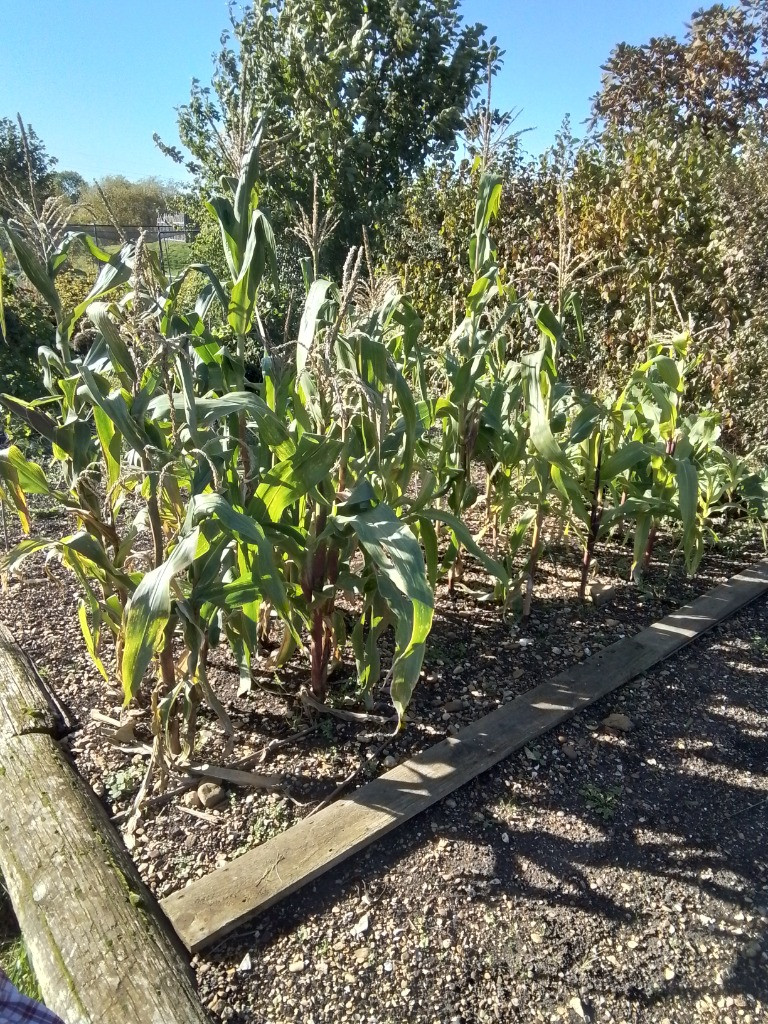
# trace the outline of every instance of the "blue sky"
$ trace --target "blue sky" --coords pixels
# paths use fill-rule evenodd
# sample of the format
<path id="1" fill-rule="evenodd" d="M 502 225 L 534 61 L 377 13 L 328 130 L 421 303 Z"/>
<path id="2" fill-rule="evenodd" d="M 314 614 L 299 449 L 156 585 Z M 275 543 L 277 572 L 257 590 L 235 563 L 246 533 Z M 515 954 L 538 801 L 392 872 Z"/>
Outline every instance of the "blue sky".
<path id="1" fill-rule="evenodd" d="M 221 29 L 227 24 L 226 0 L 0 0 L 0 116 L 13 116 L 18 110 L 34 127 L 63 169 L 74 169 L 91 178 L 117 172 L 133 178 L 149 175 L 176 177 L 179 171 L 153 146 L 153 131 L 171 142 L 176 141 L 174 107 L 187 99 L 192 76 L 207 81 Z M 618 41 L 642 43 L 654 35 L 682 33 L 692 11 L 703 4 L 693 0 L 463 0 L 465 19 L 484 22 L 506 52 L 504 67 L 494 87 L 494 104 L 503 108 L 522 108 L 516 126 L 536 129 L 525 136 L 525 147 L 536 154 L 549 144 L 564 115 L 570 112 L 575 129 L 589 113 L 589 100 L 600 85 L 600 66 Z"/>

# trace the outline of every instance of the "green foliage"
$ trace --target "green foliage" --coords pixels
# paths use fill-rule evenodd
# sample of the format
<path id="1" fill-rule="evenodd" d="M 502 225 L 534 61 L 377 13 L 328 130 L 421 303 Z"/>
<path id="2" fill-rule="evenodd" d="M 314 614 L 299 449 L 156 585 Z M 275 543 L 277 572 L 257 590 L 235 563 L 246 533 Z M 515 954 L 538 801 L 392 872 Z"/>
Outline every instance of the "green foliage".
<path id="1" fill-rule="evenodd" d="M 165 182 L 154 176 L 132 182 L 120 174 L 102 177 L 96 184 L 88 185 L 84 183 L 77 187 L 77 195 L 72 197 L 76 203 L 71 218 L 76 223 L 92 223 L 109 224 L 115 222 L 120 225 L 155 225 L 159 214 L 163 214 L 175 209 L 178 202 L 178 186 L 172 182 Z"/>
<path id="2" fill-rule="evenodd" d="M 489 58 L 481 25 L 463 26 L 455 0 L 410 0 L 401 4 L 351 2 L 319 5 L 308 0 L 257 0 L 223 36 L 210 88 L 194 82 L 190 101 L 179 109 L 179 138 L 192 156 L 188 166 L 210 188 L 223 172 L 235 176 L 261 111 L 269 110 L 269 133 L 263 148 L 264 176 L 276 221 L 296 204 L 311 205 L 313 175 L 318 175 L 324 199 L 336 202 L 342 215 L 336 261 L 340 267 L 344 246 L 360 242 L 360 226 L 384 215 L 400 185 L 428 160 L 452 152 L 467 104 L 481 80 Z M 178 160 L 184 157 L 171 147 L 162 146 Z"/>
<path id="3" fill-rule="evenodd" d="M 51 343 L 56 329 L 39 304 L 17 289 L 6 279 L 2 292 L 4 296 L 4 339 L 0 336 L 0 379 L 8 392 L 28 401 L 40 397 L 45 390 L 37 356 L 38 346 L 42 343 Z M 23 441 L 29 431 L 20 423 L 12 419 L 9 413 L 3 411 L 0 425 L 7 436 L 15 442 Z"/>
<path id="4" fill-rule="evenodd" d="M 719 408 L 728 440 L 742 451 L 765 456 L 765 423 L 755 382 L 765 366 L 762 339 L 766 332 L 768 207 L 764 97 L 768 72 L 762 42 L 767 23 L 765 3 L 745 3 L 695 12 L 684 39 L 658 38 L 643 46 L 618 46 L 607 63 L 603 86 L 594 101 L 594 122 L 582 143 L 572 138 L 567 123 L 551 150 L 538 162 L 516 160 L 513 147 L 496 159 L 505 196 L 497 236 L 497 258 L 506 282 L 548 304 L 564 328 L 568 341 L 559 354 L 560 372 L 590 391 L 616 389 L 642 356 L 650 340 L 668 332 L 690 331 L 692 350 L 699 357 L 687 378 L 691 396 L 699 405 Z M 453 169 L 430 169 L 405 192 L 403 212 L 387 230 L 384 265 L 410 288 L 426 324 L 426 335 L 433 345 L 445 338 L 456 318 L 456 286 L 467 274 L 456 258 L 469 227 L 475 171 L 466 164 Z"/>
<path id="5" fill-rule="evenodd" d="M 596 545 L 613 522 L 622 521 L 635 532 L 636 568 L 659 521 L 671 524 L 689 571 L 695 571 L 718 514 L 764 516 L 768 490 L 742 463 L 718 447 L 718 417 L 685 406 L 685 381 L 692 364 L 687 335 L 655 341 L 619 393 L 594 397 L 568 381 L 561 370 L 570 332 L 548 305 L 520 297 L 507 280 L 489 233 L 500 212 L 502 178 L 482 173 L 470 225 L 463 315 L 444 342 L 430 351 L 420 339 L 421 323 L 410 301 L 395 288 L 363 287 L 363 250 L 350 252 L 340 284 L 307 271 L 303 304 L 288 358 L 271 344 L 260 310 L 280 285 L 276 242 L 259 193 L 261 123 L 235 179 L 206 202 L 219 230 L 225 272 L 195 262 L 174 282 L 163 276 L 156 254 L 141 242 L 110 255 L 84 235 L 69 236 L 42 261 L 10 223 L 5 231 L 19 266 L 52 308 L 56 336 L 38 352 L 47 395 L 29 402 L 9 393 L 0 395 L 1 406 L 50 444 L 56 466 L 49 473 L 12 445 L 0 452 L 0 496 L 16 508 L 25 533 L 30 529 L 29 495 L 44 495 L 73 517 L 75 530 L 64 537 L 23 539 L 6 557 L 11 572 L 37 551 L 58 559 L 77 576 L 83 596 L 78 616 L 87 649 L 105 679 L 118 678 L 128 703 L 151 681 L 157 755 L 190 753 L 199 703 L 207 700 L 229 736 L 233 726 L 207 678 L 208 651 L 226 643 L 239 667 L 241 692 L 250 688 L 253 663 L 277 671 L 300 646 L 309 655 L 308 705 L 327 699 L 331 667 L 352 648 L 360 698 L 370 705 L 376 687 L 386 682 L 401 724 L 424 660 L 439 579 L 459 582 L 468 552 L 492 578 L 495 595 L 505 606 L 522 596 L 522 614 L 529 614 L 544 517 L 558 518 L 584 549 L 582 597 Z M 487 469 L 487 516 L 503 534 L 501 558 L 483 548 L 469 515 L 479 496 L 472 472 L 479 463 Z M 88 295 L 73 304 L 59 286 L 79 244 L 102 266 Z M 395 648 L 384 679 L 379 641 L 391 627 Z M 194 275 L 201 284 L 193 306 L 179 304 L 186 280 Z M 114 639 L 114 659 L 105 659 L 100 637 L 106 632 Z M 248 376 L 249 360 L 260 354 L 258 381 Z M 86 333 L 93 340 L 83 352 L 73 343 Z M 210 314 L 220 310 L 214 335 Z"/>
<path id="6" fill-rule="evenodd" d="M 6 213 L 15 206 L 16 196 L 30 199 L 30 187 L 39 194 L 48 195 L 52 186 L 52 170 L 57 160 L 49 156 L 43 143 L 30 125 L 24 125 L 21 119 L 13 120 L 3 116 L 0 120 L 0 213 Z"/>
<path id="7" fill-rule="evenodd" d="M 621 787 L 609 787 L 604 790 L 597 786 L 590 783 L 580 790 L 588 809 L 606 821 L 613 819 L 619 807 L 622 791 Z"/>
<path id="8" fill-rule="evenodd" d="M 65 197 L 71 203 L 77 203 L 87 188 L 88 184 L 83 176 L 78 172 L 71 170 L 56 171 L 51 175 L 52 183 L 52 187 L 55 192 Z"/>

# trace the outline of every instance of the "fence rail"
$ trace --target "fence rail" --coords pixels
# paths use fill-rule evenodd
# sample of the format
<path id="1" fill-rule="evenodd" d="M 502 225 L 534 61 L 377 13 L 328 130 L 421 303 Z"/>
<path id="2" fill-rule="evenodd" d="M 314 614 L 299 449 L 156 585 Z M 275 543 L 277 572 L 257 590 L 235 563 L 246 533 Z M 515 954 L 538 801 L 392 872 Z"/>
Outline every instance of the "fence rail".
<path id="1" fill-rule="evenodd" d="M 198 226 L 168 218 L 152 225 L 129 224 L 118 225 L 93 223 L 70 223 L 70 230 L 84 232 L 91 236 L 99 247 L 112 247 L 119 246 L 126 242 L 135 242 L 143 233 L 148 244 L 156 244 L 162 269 L 169 277 L 176 277 L 187 263 L 186 252 L 179 249 L 179 245 L 192 243 L 199 231 Z"/>
<path id="2" fill-rule="evenodd" d="M 114 245 L 119 244 L 123 241 L 136 241 L 141 233 L 145 234 L 147 241 L 176 242 L 191 242 L 200 230 L 197 226 L 187 224 L 161 223 L 149 225 L 126 224 L 122 225 L 104 224 L 82 222 L 69 224 L 72 231 L 82 231 L 92 236 L 98 245 Z"/>

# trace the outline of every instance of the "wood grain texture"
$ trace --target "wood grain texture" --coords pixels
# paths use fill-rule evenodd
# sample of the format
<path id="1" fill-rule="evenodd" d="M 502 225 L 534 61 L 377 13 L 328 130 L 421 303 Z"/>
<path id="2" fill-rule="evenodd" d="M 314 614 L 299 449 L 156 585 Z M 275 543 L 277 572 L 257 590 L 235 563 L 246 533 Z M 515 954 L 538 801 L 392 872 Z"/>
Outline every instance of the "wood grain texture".
<path id="1" fill-rule="evenodd" d="M 3 631 L 0 641 L 0 706 L 2 710 L 0 737 L 0 865 L 45 1002 L 69 1024 L 203 1024 L 209 1022 L 195 995 L 187 963 L 150 893 L 145 889 L 120 839 L 94 795 L 73 768 L 57 742 L 41 725 L 54 725 L 28 662 Z M 30 730 L 30 707 L 40 712 L 32 717 L 38 728 Z"/>
<path id="2" fill-rule="evenodd" d="M 164 899 L 160 904 L 187 948 L 194 952 L 210 944 L 379 838 L 558 724 L 669 656 L 768 590 L 768 560 L 764 560 L 633 637 L 623 639 L 531 690 L 413 758 L 263 844 Z"/>
<path id="3" fill-rule="evenodd" d="M 11 737 L 32 732 L 56 733 L 61 724 L 40 686 L 34 669 L 27 657 L 15 643 L 7 629 L 0 623 L 0 716 L 0 741 L 4 741 Z"/>

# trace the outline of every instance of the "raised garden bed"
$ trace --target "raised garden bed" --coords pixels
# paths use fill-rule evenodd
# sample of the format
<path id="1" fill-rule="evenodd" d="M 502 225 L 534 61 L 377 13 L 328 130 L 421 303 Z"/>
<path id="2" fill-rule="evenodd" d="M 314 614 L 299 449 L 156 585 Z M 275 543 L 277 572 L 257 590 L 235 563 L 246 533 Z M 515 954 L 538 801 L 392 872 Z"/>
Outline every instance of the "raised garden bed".
<path id="1" fill-rule="evenodd" d="M 351 781 L 350 789 L 392 764 L 454 733 L 465 723 L 510 701 L 536 683 L 629 634 L 732 572 L 740 560 L 759 553 L 756 549 L 710 556 L 700 577 L 690 582 L 673 566 L 669 573 L 658 570 L 645 593 L 620 586 L 607 607 L 577 606 L 566 598 L 577 568 L 566 555 L 542 566 L 546 592 L 535 619 L 522 631 L 502 624 L 495 609 L 481 609 L 468 597 L 441 601 L 438 625 L 425 667 L 425 678 L 411 710 L 411 722 L 404 736 L 383 749 L 380 735 L 386 726 L 321 718 L 311 735 L 269 754 L 269 745 L 303 729 L 290 693 L 278 696 L 260 691 L 238 698 L 231 687 L 228 707 L 239 720 L 239 757 L 261 745 L 269 771 L 287 775 L 290 794 L 230 791 L 225 805 L 191 818 L 176 800 L 151 809 L 131 839 L 137 864 L 156 895 L 162 897 L 278 831 L 311 810 L 359 767 L 368 750 L 378 753 Z M 332 878 L 268 914 L 197 964 L 202 987 L 212 1011 L 223 1019 L 269 1019 L 292 1020 L 304 1001 L 320 1007 L 314 996 L 302 995 L 290 1009 L 295 995 L 306 990 L 307 973 L 315 970 L 309 955 L 279 961 L 290 983 L 276 1010 L 257 1009 L 257 991 L 262 978 L 253 936 L 270 936 L 280 950 L 306 950 L 306 925 L 278 940 L 273 937 L 279 921 L 313 905 L 318 892 L 336 892 Z M 105 700 L 103 684 L 82 659 L 82 669 L 69 667 L 72 681 L 56 688 L 82 724 L 69 741 L 81 769 L 118 814 L 126 805 L 131 785 L 137 785 L 142 774 L 131 763 L 143 755 L 117 749 L 103 738 L 104 725 L 86 718 L 94 704 L 105 715 L 117 714 L 116 703 Z M 372 896 L 361 902 L 359 919 L 351 923 L 343 949 L 330 948 L 343 968 L 344 952 L 352 956 L 343 974 L 346 985 L 357 991 L 357 976 L 374 969 L 384 977 L 395 972 L 394 960 L 380 958 L 369 946 Z M 53 579 L 26 580 L 4 596 L 0 613 L 15 622 L 28 647 L 38 600 L 50 604 L 57 589 Z M 60 622 L 43 626 L 43 645 L 34 653 L 51 679 L 59 672 L 52 648 L 78 658 L 76 623 L 62 615 Z M 579 796 L 589 815 L 606 821 L 618 816 L 622 796 L 604 783 L 598 760 L 595 780 L 584 784 Z M 399 831 L 386 852 L 376 848 L 341 871 L 348 879 L 377 862 L 424 830 L 424 819 Z M 563 739 L 554 762 L 565 765 L 581 760 L 580 746 Z M 549 761 L 539 745 L 523 751 L 522 765 L 537 771 Z M 371 1018 L 400 1020 L 414 1000 L 404 995 L 401 985 L 391 1015 Z M 462 805 L 467 819 L 469 798 L 464 791 L 432 814 L 449 814 Z M 367 1020 L 365 1004 L 353 1001 L 347 1019 Z M 219 752 L 212 727 L 204 754 L 213 762 Z M 66 607 L 75 597 L 69 589 L 59 591 L 55 599 Z M 511 821 L 503 845 L 509 853 L 516 841 Z M 326 953 L 318 959 L 321 979 L 331 971 Z M 478 848 L 475 840 L 467 840 L 464 854 L 470 862 Z M 465 1009 L 457 1020 L 508 1019 L 503 1016 L 468 1016 Z M 222 664 L 219 679 L 226 691 L 227 669 Z M 456 939 L 440 949 L 448 955 L 460 939 Z M 134 732 L 140 744 L 143 730 L 138 718 Z M 485 789 L 483 781 L 473 783 L 466 792 Z M 477 829 L 479 836 L 486 830 L 484 811 Z M 350 894 L 343 892 L 339 906 L 349 906 Z M 620 560 L 625 555 L 616 548 L 608 556 Z M 413 856 L 423 863 L 424 850 L 416 849 Z M 328 910 L 332 919 L 350 911 Z M 630 738 L 617 734 L 619 748 Z M 331 1019 L 318 1010 L 315 1020 Z M 657 595 L 663 582 L 664 600 Z"/>

